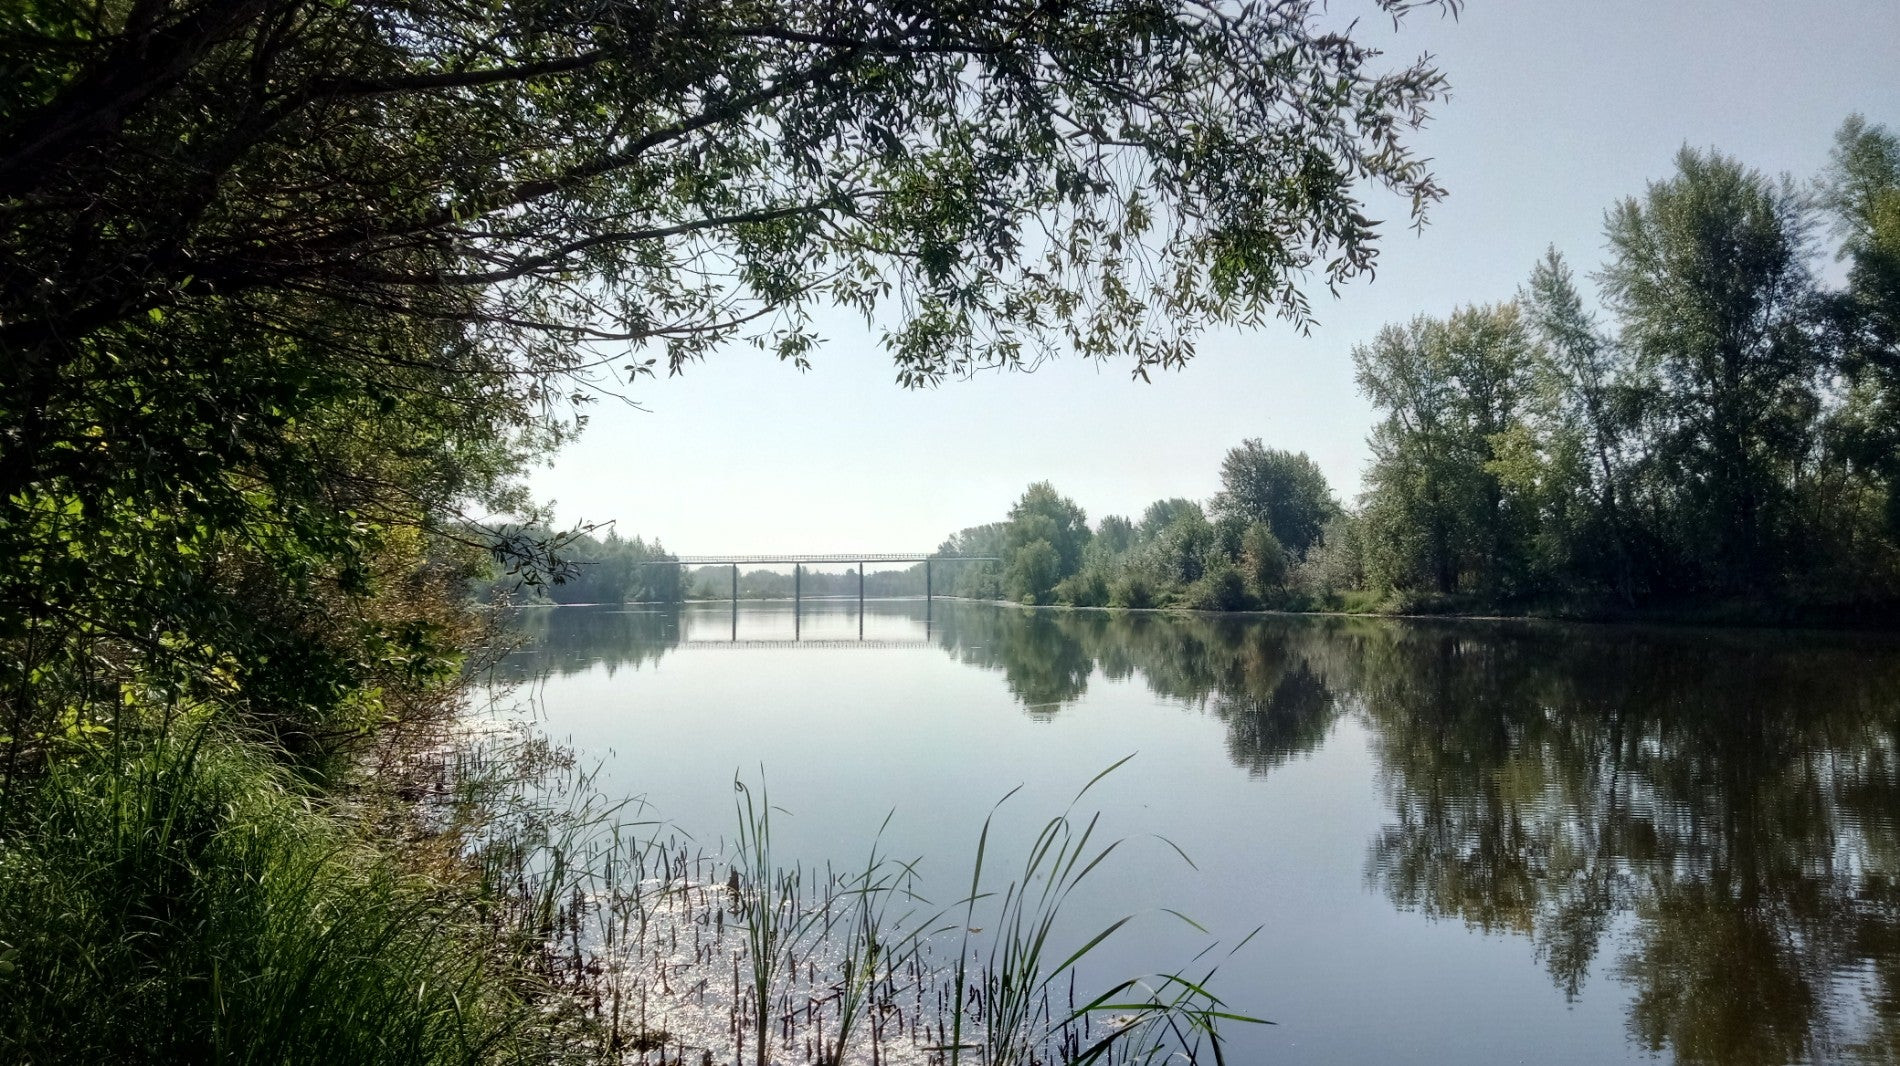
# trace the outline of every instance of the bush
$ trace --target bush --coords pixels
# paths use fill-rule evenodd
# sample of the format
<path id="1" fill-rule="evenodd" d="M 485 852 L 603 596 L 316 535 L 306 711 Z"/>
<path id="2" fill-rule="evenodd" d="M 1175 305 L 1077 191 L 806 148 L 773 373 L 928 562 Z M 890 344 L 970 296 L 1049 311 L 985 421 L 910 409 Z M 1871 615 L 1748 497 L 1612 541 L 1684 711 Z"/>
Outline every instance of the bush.
<path id="1" fill-rule="evenodd" d="M 1201 611 L 1231 611 L 1244 609 L 1248 602 L 1245 581 L 1239 571 L 1230 564 L 1218 563 L 1209 567 L 1200 579 L 1193 583 L 1187 591 L 1187 606 Z"/>
<path id="2" fill-rule="evenodd" d="M 1245 579 L 1253 594 L 1263 599 L 1280 591 L 1287 581 L 1287 561 L 1286 552 L 1281 543 L 1264 523 L 1255 523 L 1247 527 L 1242 537 L 1240 558 L 1245 569 Z"/>
<path id="3" fill-rule="evenodd" d="M 1045 540 L 1036 540 L 1016 550 L 1011 559 L 1005 575 L 1005 586 L 1010 597 L 1029 605 L 1043 602 L 1058 581 L 1058 569 L 1060 562 L 1056 549 Z"/>
<path id="4" fill-rule="evenodd" d="M 1109 605 L 1111 593 L 1107 577 L 1098 569 L 1091 567 L 1058 583 L 1054 592 L 1054 599 L 1058 602 L 1080 607 L 1100 607 Z"/>
<path id="5" fill-rule="evenodd" d="M 1150 580 L 1141 572 L 1131 571 L 1122 575 L 1113 585 L 1110 591 L 1109 606 L 1137 609 L 1153 608 L 1156 601 L 1156 591 Z"/>

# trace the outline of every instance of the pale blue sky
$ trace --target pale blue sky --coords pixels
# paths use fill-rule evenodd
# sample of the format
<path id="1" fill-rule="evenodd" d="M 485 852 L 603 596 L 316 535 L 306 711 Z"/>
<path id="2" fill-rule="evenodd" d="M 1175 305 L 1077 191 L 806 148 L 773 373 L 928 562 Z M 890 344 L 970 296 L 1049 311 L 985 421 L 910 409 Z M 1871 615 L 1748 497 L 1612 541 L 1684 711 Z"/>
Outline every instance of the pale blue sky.
<path id="1" fill-rule="evenodd" d="M 805 374 L 741 345 L 674 378 L 641 383 L 633 395 L 647 411 L 600 403 L 583 437 L 529 479 L 563 522 L 615 520 L 625 535 L 659 536 L 676 553 L 928 551 L 953 529 L 999 518 L 1028 482 L 1047 478 L 1095 518 L 1138 511 L 1156 497 L 1211 495 L 1223 452 L 1247 436 L 1313 456 L 1345 500 L 1358 493 L 1372 413 L 1354 389 L 1350 350 L 1386 322 L 1509 298 L 1547 245 L 1555 244 L 1582 271 L 1601 261 L 1603 210 L 1667 173 L 1680 145 L 1714 146 L 1763 170 L 1812 177 L 1825 162 L 1834 129 L 1850 111 L 1900 127 L 1900 0 L 1469 0 L 1458 22 L 1416 15 L 1393 37 L 1375 17 L 1367 22 L 1399 61 L 1430 50 L 1453 82 L 1453 95 L 1417 142 L 1450 192 L 1421 236 L 1389 225 L 1377 278 L 1314 300 L 1321 324 L 1306 338 L 1285 326 L 1205 336 L 1187 369 L 1136 383 L 1125 365 L 1058 360 L 1030 374 L 991 374 L 916 393 L 896 387 L 891 365 L 860 326 L 835 329 Z M 1375 200 L 1372 216 L 1402 219 L 1403 204 Z"/>

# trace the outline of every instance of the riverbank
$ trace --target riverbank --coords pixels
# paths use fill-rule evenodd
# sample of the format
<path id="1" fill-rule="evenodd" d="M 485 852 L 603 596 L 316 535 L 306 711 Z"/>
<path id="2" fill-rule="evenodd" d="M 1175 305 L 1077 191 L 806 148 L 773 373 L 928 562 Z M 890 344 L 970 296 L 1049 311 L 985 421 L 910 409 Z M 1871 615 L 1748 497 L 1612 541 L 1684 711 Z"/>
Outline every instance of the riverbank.
<path id="1" fill-rule="evenodd" d="M 1333 607 L 1209 610 L 1182 605 L 1152 607 L 1082 606 L 1067 604 L 1026 604 L 1011 600 L 947 596 L 937 598 L 1023 609 L 1051 609 L 1067 611 L 1173 615 L 1294 616 L 1485 621 L 1547 621 L 1595 624 L 1754 629 L 1804 629 L 1866 631 L 1900 631 L 1900 604 L 1855 605 L 1815 604 L 1746 600 L 1632 607 L 1612 604 L 1539 604 L 1510 607 L 1441 598 L 1390 606 L 1371 593 L 1360 593 Z"/>
<path id="2" fill-rule="evenodd" d="M 583 1005 L 550 981 L 536 900 L 562 886 L 528 870 L 533 850 L 492 848 L 498 810 L 483 795 L 498 779 L 438 729 L 422 733 L 409 724 L 385 728 L 355 766 L 294 761 L 274 744 L 198 716 L 157 729 L 73 740 L 15 800 L 0 863 L 0 1059 L 38 1063 L 234 1061 L 373 1064 L 597 1061 L 600 1036 Z"/>
<path id="3" fill-rule="evenodd" d="M 997 1062 L 1071 1062 L 1100 1040 L 1107 1064 L 1140 1061 L 1154 1048 L 1211 1048 L 1226 1010 L 1202 988 L 1171 985 L 1166 974 L 1126 983 L 1099 1004 L 1073 1002 L 1073 969 L 1087 949 L 1057 966 L 1036 959 L 1060 898 L 1035 909 L 1014 889 L 914 912 L 910 866 L 881 859 L 876 838 L 863 842 L 870 859 L 847 875 L 777 864 L 763 789 L 738 812 L 736 846 L 707 850 L 644 816 L 644 803 L 602 791 L 594 774 L 538 731 L 457 699 L 430 718 L 385 721 L 321 755 L 296 755 L 278 740 L 199 712 L 159 724 L 134 713 L 113 736 L 77 735 L 16 800 L 0 849 L 0 1061 L 41 1063 L 254 1061 L 276 1063 L 572 1064 L 750 1062 L 769 1038 L 772 1062 L 941 1063 L 937 1049 L 962 1039 Z M 1062 813 L 1042 831 L 1054 850 L 1036 849 L 1022 877 L 1077 881 L 1115 849 Z M 984 962 L 973 935 L 983 928 L 1042 929 L 1033 943 L 1012 932 Z M 980 848 L 970 884 L 988 881 Z"/>

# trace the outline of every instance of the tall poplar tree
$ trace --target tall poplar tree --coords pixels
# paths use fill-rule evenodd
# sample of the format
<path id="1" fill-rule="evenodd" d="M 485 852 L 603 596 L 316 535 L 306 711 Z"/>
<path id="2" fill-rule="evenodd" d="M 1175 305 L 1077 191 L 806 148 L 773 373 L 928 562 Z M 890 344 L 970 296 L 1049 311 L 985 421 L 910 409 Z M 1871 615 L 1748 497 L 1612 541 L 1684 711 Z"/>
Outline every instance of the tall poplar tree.
<path id="1" fill-rule="evenodd" d="M 1819 377 L 1828 355 L 1814 328 L 1818 302 L 1810 267 L 1811 210 L 1790 178 L 1771 179 L 1726 156 L 1684 148 L 1676 158 L 1676 174 L 1612 208 L 1606 225 L 1611 257 L 1599 275 L 1607 301 L 1620 319 L 1621 339 L 1641 368 L 1655 376 L 1652 413 L 1661 426 L 1655 457 L 1677 490 L 1671 514 L 1677 557 L 1700 568 L 1701 584 L 1713 590 L 1756 589 L 1781 560 L 1796 472 L 1809 446 Z"/>

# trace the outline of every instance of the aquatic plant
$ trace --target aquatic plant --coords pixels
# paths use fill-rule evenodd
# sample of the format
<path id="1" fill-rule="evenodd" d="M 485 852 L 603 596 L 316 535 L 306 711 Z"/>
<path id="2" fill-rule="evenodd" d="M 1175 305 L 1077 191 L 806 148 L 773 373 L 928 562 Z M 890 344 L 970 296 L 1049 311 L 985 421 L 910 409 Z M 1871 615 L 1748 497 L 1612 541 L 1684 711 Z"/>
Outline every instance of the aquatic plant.
<path id="1" fill-rule="evenodd" d="M 985 820 L 979 838 L 961 925 L 962 945 L 955 968 L 953 1024 L 950 1040 L 942 1046 L 953 1066 L 974 1050 L 987 1066 L 1024 1066 L 1041 1061 L 1052 1044 L 1061 1063 L 1142 1062 L 1178 1053 L 1195 1062 L 1203 1045 L 1222 1062 L 1220 1021 L 1262 1022 L 1226 1009 L 1224 1002 L 1207 989 L 1212 971 L 1196 982 L 1178 973 L 1122 980 L 1090 1001 L 1053 1016 L 1047 1007 L 1060 979 L 1072 980 L 1077 966 L 1135 918 L 1125 914 L 1105 924 L 1064 957 L 1051 964 L 1059 917 L 1069 896 L 1105 863 L 1124 841 L 1098 842 L 1099 812 L 1080 821 L 1075 807 L 1094 787 L 1132 758 L 1131 754 L 1094 776 L 1077 793 L 1066 811 L 1046 822 L 1030 847 L 1021 872 L 997 896 L 982 887 L 993 820 L 1012 789 Z M 979 933 L 979 904 L 998 899 L 990 945 L 983 952 L 972 942 Z M 966 1018 L 982 1023 L 976 1039 L 965 1039 Z M 1095 1018 L 1106 1017 L 1103 1036 L 1091 1037 Z M 1183 861 L 1193 865 L 1184 852 L 1167 842 Z M 1169 912 L 1204 933 L 1190 918 Z"/>

